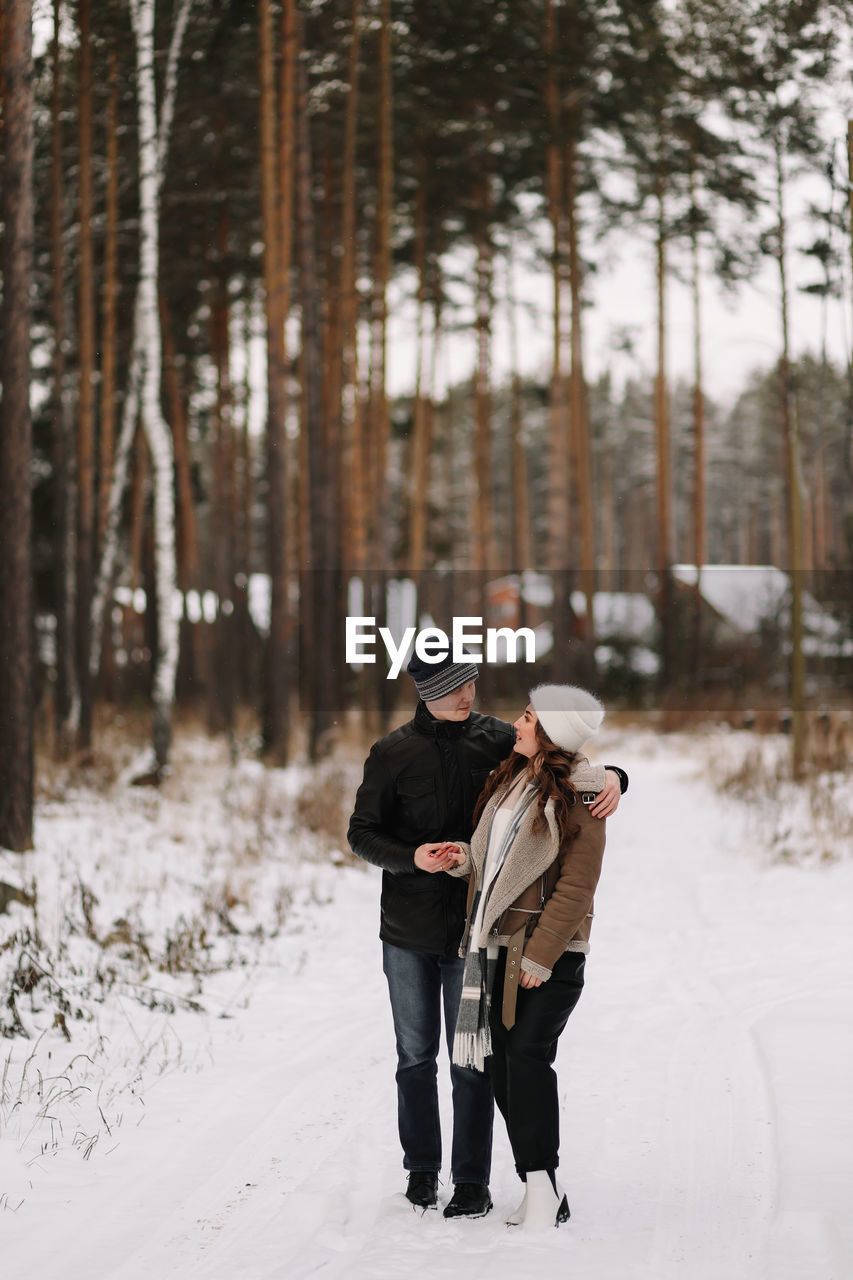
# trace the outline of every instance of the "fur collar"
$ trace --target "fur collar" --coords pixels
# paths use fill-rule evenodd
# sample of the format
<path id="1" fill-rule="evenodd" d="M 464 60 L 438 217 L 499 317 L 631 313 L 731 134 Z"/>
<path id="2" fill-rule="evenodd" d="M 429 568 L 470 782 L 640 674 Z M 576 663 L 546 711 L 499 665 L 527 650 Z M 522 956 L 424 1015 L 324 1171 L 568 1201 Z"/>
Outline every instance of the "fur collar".
<path id="1" fill-rule="evenodd" d="M 534 834 L 532 829 L 537 807 L 534 801 L 523 818 L 516 837 L 490 892 L 478 946 L 487 946 L 489 929 L 518 898 L 525 889 L 547 870 L 557 857 L 560 843 L 553 802 L 550 798 L 546 803 L 544 813 L 548 829 Z M 478 884 L 482 874 L 494 812 L 503 796 L 496 793 L 487 803 L 471 841 L 471 857 Z M 571 774 L 572 782 L 578 792 L 600 792 L 605 786 L 604 766 L 591 764 L 581 756 Z"/>

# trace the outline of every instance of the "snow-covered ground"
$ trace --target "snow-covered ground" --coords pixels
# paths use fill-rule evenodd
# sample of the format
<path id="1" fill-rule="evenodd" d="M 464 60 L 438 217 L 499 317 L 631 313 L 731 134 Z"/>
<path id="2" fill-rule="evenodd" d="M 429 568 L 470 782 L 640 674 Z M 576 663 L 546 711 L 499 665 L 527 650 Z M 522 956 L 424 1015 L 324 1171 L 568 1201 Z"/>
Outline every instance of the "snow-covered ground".
<path id="1" fill-rule="evenodd" d="M 585 993 L 563 1036 L 557 1063 L 563 1101 L 562 1174 L 573 1213 L 569 1225 L 539 1238 L 508 1231 L 502 1220 L 519 1196 L 500 1119 L 496 1122 L 492 1215 L 471 1223 L 415 1213 L 407 1203 L 395 1128 L 393 1039 L 377 939 L 379 875 L 374 869 L 334 864 L 320 838 L 300 833 L 296 798 L 306 772 L 268 774 L 247 760 L 230 767 L 212 743 L 194 742 L 161 795 L 113 786 L 67 793 L 41 806 L 36 853 L 24 860 L 24 875 L 38 875 L 41 951 L 33 943 L 33 989 L 19 981 L 16 1011 L 32 1038 L 4 1040 L 0 1065 L 0 1233 L 3 1276 L 11 1280 L 130 1280 L 171 1276 L 194 1280 L 264 1280 L 274 1277 L 582 1277 L 596 1280 L 848 1280 L 853 1272 L 853 944 L 853 857 L 790 859 L 761 844 L 764 827 L 739 799 L 714 793 L 707 781 L 707 758 L 738 749 L 735 739 L 641 734 L 610 735 L 600 753 L 627 766 L 632 785 L 610 827 Z M 0 961 L 27 966 L 21 938 L 29 910 L 14 904 L 0 920 Z M 53 1022 L 57 1000 L 38 964 L 64 987 L 64 1017 Z M 353 773 L 344 769 L 326 780 L 348 802 Z M 0 879 L 22 864 L 0 854 Z M 441 1064 L 445 1117 L 449 1119 L 446 1063 Z M 77 922 L 63 946 L 61 920 Z M 2 950 L 13 927 L 19 943 Z"/>

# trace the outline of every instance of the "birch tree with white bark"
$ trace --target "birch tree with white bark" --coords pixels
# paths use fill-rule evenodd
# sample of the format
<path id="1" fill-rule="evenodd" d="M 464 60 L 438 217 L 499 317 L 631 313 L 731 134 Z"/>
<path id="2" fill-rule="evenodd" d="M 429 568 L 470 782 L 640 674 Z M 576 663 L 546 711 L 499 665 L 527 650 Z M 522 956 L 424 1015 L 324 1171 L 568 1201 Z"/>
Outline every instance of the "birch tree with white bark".
<path id="1" fill-rule="evenodd" d="M 155 0 L 129 0 L 136 48 L 140 227 L 139 252 L 140 268 L 136 294 L 130 367 L 111 485 L 101 557 L 92 606 L 90 671 L 94 679 L 101 662 L 103 623 L 114 580 L 119 550 L 120 517 L 137 420 L 141 420 L 151 454 L 154 483 L 154 529 L 158 638 L 152 699 L 154 768 L 158 775 L 168 760 L 179 645 L 179 617 L 175 606 L 176 570 L 174 492 L 174 453 L 171 434 L 161 409 L 162 340 L 158 304 L 159 258 L 159 204 L 168 155 L 177 86 L 178 62 L 193 0 L 181 0 L 170 44 L 159 121 L 157 116 L 154 37 Z"/>

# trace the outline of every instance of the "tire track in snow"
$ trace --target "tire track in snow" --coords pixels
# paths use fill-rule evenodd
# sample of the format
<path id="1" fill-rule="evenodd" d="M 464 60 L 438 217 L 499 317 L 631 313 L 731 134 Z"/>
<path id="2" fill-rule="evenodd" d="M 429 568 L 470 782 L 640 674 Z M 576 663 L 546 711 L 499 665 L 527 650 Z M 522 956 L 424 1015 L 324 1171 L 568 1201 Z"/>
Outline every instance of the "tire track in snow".
<path id="1" fill-rule="evenodd" d="M 726 844 L 736 838 L 736 831 L 723 832 L 720 812 L 703 787 L 693 784 L 689 769 L 671 761 L 653 762 L 632 767 L 632 782 L 641 805 L 633 835 L 620 859 L 612 891 L 641 937 L 645 987 L 628 1038 L 634 1050 L 646 1058 L 640 1097 L 653 1111 L 642 1128 L 649 1228 L 647 1274 L 665 1279 L 689 1275 L 692 1280 L 754 1275 L 771 1212 L 776 1173 L 770 1082 L 755 1041 L 752 1015 L 742 1008 L 736 991 L 723 992 L 714 977 L 717 967 L 732 962 L 725 941 L 725 917 L 743 892 L 743 868 L 730 863 Z M 680 803 L 672 810 L 668 799 L 677 785 Z"/>
<path id="2" fill-rule="evenodd" d="M 248 1112 L 255 1120 L 247 1133 L 243 1124 L 239 1141 L 226 1141 L 213 1165 L 163 1221 L 142 1254 L 110 1276 L 110 1280 L 133 1280 L 153 1272 L 189 1279 L 280 1276 L 286 1258 L 304 1257 L 330 1222 L 345 1241 L 356 1242 L 366 1210 L 376 1203 L 372 1187 L 370 1204 L 360 1204 L 346 1184 L 364 1185 L 366 1169 L 359 1164 L 354 1135 L 367 1126 L 392 1139 L 393 1067 L 388 1057 L 394 1041 L 382 1016 L 381 1050 L 377 1053 L 375 1028 L 383 1014 L 382 974 L 367 980 L 355 972 L 351 954 L 345 944 L 321 965 L 308 963 L 294 985 L 270 984 L 252 1000 L 252 1020 L 258 1026 L 248 1045 L 280 1023 L 282 996 L 286 995 L 287 1027 L 279 1032 L 281 1064 L 254 1078 L 259 1090 Z M 325 924 L 338 930 L 343 903 L 322 908 L 318 936 Z M 358 945 L 375 959 L 376 943 L 361 936 Z M 240 1129 L 239 1106 L 227 1131 Z M 330 1001 L 330 990 L 341 992 L 342 1000 Z M 160 1259 L 170 1259 L 164 1271 Z"/>

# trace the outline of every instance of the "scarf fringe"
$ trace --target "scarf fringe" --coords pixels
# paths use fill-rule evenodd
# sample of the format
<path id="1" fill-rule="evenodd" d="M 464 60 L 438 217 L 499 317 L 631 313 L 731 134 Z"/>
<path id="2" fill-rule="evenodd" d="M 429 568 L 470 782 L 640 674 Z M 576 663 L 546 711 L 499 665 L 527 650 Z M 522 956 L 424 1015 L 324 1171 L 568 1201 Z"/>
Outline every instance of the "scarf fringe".
<path id="1" fill-rule="evenodd" d="M 453 1063 L 458 1066 L 469 1067 L 481 1072 L 485 1071 L 485 1059 L 493 1054 L 489 1027 L 486 1025 L 475 1033 L 457 1032 L 454 1037 L 452 1059 Z"/>

